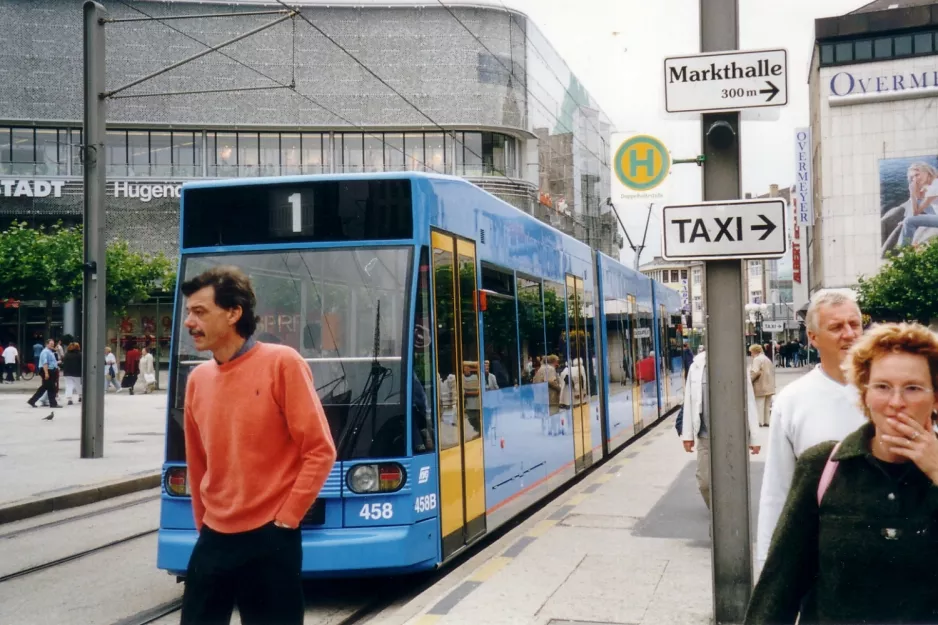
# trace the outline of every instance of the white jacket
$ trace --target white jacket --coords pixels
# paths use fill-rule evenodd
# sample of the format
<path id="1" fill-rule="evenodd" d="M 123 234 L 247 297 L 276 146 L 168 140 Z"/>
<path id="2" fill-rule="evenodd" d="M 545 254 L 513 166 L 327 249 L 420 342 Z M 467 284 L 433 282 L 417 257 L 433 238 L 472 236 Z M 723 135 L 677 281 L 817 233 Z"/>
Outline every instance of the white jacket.
<path id="1" fill-rule="evenodd" d="M 696 355 L 692 364 L 689 369 L 685 385 L 683 409 L 682 439 L 686 441 L 694 441 L 701 427 L 701 409 L 703 405 L 703 380 L 705 369 L 707 352 L 703 352 Z M 757 413 L 754 393 L 747 366 L 743 369 L 747 392 L 747 419 L 750 445 L 753 442 L 752 433 L 757 430 L 758 426 L 756 414 Z M 708 437 L 712 431 L 712 425 L 708 429 Z"/>
<path id="2" fill-rule="evenodd" d="M 786 501 L 795 470 L 796 461 L 805 450 L 824 441 L 840 440 L 863 425 L 867 421 L 860 409 L 859 393 L 855 387 L 841 384 L 828 376 L 818 364 L 812 371 L 786 386 L 775 398 L 770 419 L 769 441 L 759 504 L 757 540 L 757 564 L 760 571 L 765 561 L 776 525 Z"/>

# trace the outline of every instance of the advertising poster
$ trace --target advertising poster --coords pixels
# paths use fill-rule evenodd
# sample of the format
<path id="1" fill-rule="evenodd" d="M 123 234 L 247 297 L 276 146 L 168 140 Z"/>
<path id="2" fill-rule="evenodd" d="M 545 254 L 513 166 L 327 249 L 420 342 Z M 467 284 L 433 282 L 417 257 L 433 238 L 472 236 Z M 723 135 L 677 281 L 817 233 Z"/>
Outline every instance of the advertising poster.
<path id="1" fill-rule="evenodd" d="M 908 246 L 917 246 L 929 243 L 938 237 L 938 157 L 933 153 L 929 155 L 879 160 L 881 219 L 881 256 Z"/>

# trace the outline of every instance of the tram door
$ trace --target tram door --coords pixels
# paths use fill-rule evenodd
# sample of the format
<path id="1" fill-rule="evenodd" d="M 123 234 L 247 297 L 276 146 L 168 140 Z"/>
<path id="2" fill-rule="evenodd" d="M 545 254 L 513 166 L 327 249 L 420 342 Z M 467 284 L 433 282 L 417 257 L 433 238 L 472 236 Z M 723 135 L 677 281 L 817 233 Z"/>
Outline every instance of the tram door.
<path id="1" fill-rule="evenodd" d="M 638 373 L 638 363 L 642 355 L 639 348 L 637 335 L 638 327 L 636 312 L 637 308 L 635 295 L 627 295 L 627 317 L 629 344 L 628 348 L 631 354 L 632 370 L 630 374 L 632 381 L 632 395 L 633 423 L 637 432 L 642 426 L 642 393 L 640 377 Z"/>
<path id="2" fill-rule="evenodd" d="M 659 343 L 660 347 L 659 362 L 659 367 L 661 384 L 660 411 L 662 413 L 666 412 L 670 407 L 670 403 L 671 393 L 670 389 L 671 383 L 670 375 L 671 365 L 671 357 L 669 339 L 669 332 L 670 318 L 664 305 L 659 305 Z"/>
<path id="3" fill-rule="evenodd" d="M 584 290 L 583 279 L 572 275 L 566 275 L 568 320 L 568 347 L 569 359 L 567 366 L 569 373 L 568 389 L 564 389 L 561 404 L 569 400 L 572 411 L 572 425 L 574 441 L 575 463 L 575 471 L 579 472 L 592 465 L 592 439 L 591 435 L 589 379 L 588 375 L 590 358 L 584 316 Z"/>
<path id="4" fill-rule="evenodd" d="M 432 232 L 432 253 L 437 367 L 440 497 L 443 559 L 448 557 L 485 532 L 485 504 L 482 423 L 482 404 L 481 383 L 484 373 L 479 360 L 475 244 L 441 232 Z"/>

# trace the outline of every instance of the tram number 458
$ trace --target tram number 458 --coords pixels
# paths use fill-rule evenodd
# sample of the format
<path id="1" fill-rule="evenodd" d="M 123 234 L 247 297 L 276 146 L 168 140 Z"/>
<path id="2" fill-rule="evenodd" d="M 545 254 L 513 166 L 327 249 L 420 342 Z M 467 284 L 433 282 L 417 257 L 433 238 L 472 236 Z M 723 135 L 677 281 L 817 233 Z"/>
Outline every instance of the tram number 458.
<path id="1" fill-rule="evenodd" d="M 359 516 L 367 520 L 379 520 L 383 519 L 387 520 L 393 518 L 393 505 L 390 503 L 374 503 L 372 504 L 364 504 L 359 514 Z"/>

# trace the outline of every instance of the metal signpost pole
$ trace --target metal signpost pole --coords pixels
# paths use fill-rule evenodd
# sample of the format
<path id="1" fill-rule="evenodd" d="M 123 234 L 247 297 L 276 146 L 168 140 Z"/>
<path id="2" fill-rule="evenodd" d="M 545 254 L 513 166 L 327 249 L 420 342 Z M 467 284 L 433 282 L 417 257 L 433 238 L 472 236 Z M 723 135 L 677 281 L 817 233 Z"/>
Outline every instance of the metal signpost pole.
<path id="1" fill-rule="evenodd" d="M 717 260 L 706 262 L 706 314 L 710 429 L 714 611 L 714 622 L 718 624 L 742 623 L 750 596 L 753 582 L 751 549 L 749 463 L 748 439 L 744 323 L 742 292 L 742 269 L 740 260 Z M 741 194 L 739 112 L 702 114 L 702 123 L 705 164 L 703 168 L 703 192 L 705 201 L 740 199 Z M 701 52 L 738 50 L 738 0 L 700 0 Z"/>
<path id="2" fill-rule="evenodd" d="M 105 304 L 106 293 L 105 232 L 104 202 L 106 190 L 105 165 L 105 129 L 106 119 L 104 94 L 105 88 L 105 8 L 96 2 L 88 1 L 83 5 L 84 19 L 84 129 L 81 149 L 84 177 L 84 274 L 82 308 L 82 413 L 81 458 L 103 458 L 104 408 L 103 349 L 106 337 Z"/>

